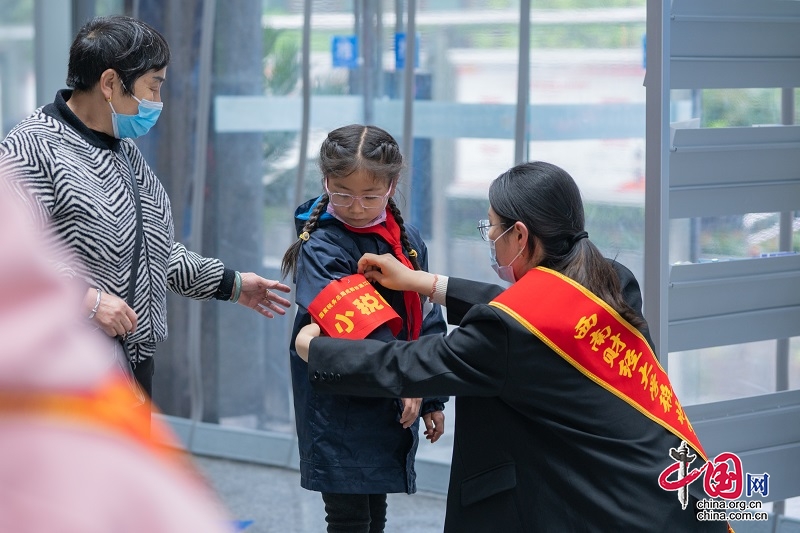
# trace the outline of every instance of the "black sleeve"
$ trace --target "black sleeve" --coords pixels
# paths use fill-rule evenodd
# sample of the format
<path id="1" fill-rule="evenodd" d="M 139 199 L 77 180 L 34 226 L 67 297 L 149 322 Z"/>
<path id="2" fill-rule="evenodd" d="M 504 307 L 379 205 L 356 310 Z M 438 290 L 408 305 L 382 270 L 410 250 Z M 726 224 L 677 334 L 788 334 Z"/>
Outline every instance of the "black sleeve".
<path id="1" fill-rule="evenodd" d="M 311 340 L 308 369 L 310 381 L 319 392 L 364 396 L 399 397 L 422 397 L 466 395 L 475 396 L 498 396 L 505 384 L 508 371 L 509 330 L 494 310 L 487 306 L 477 306 L 468 314 L 461 326 L 446 336 L 440 335 L 423 336 L 415 342 L 395 341 L 387 343 L 371 340 L 354 341 L 321 337 Z"/>
<path id="2" fill-rule="evenodd" d="M 651 348 L 655 351 L 655 345 L 649 333 L 649 327 L 642 313 L 642 297 L 639 284 L 632 272 L 625 266 L 613 260 L 612 265 L 618 275 L 624 300 L 644 322 L 644 327 L 640 330 Z"/>
<path id="3" fill-rule="evenodd" d="M 231 269 L 225 268 L 219 285 L 213 297 L 218 300 L 222 300 L 226 301 L 231 299 L 235 278 L 235 271 Z"/>
<path id="4" fill-rule="evenodd" d="M 487 304 L 506 289 L 497 285 L 485 283 L 458 278 L 449 277 L 446 298 L 447 318 L 449 324 L 458 325 L 474 305 L 479 304 Z"/>
<path id="5" fill-rule="evenodd" d="M 641 291 L 638 282 L 632 272 L 625 266 L 613 260 L 612 265 L 618 276 L 624 300 L 637 314 L 642 315 L 642 300 Z"/>

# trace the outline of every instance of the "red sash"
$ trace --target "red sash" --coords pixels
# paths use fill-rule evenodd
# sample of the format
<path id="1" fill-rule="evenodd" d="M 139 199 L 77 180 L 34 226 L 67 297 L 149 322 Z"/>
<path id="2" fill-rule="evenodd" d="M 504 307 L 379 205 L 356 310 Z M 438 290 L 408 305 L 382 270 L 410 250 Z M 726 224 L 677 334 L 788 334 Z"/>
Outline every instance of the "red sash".
<path id="1" fill-rule="evenodd" d="M 0 391 L 0 416 L 17 415 L 29 417 L 36 416 L 44 418 L 69 420 L 121 435 L 123 438 L 134 441 L 165 458 L 178 456 L 168 451 L 164 446 L 178 447 L 178 441 L 170 428 L 156 419 L 151 420 L 150 410 L 130 408 L 133 398 L 128 384 L 120 378 L 116 376 L 106 380 L 95 389 L 77 392 L 69 391 L 44 392 L 36 391 Z"/>
<path id="2" fill-rule="evenodd" d="M 529 271 L 518 281 L 489 304 L 506 312 L 588 378 L 629 404 L 641 413 L 689 444 L 707 461 L 707 458 L 697 437 L 673 390 L 669 379 L 646 340 L 638 330 L 631 325 L 606 303 L 578 283 L 554 271 L 541 267 Z"/>
<path id="3" fill-rule="evenodd" d="M 402 319 L 362 274 L 354 274 L 338 280 L 331 281 L 308 306 L 309 313 L 325 334 L 333 338 L 363 339 L 379 326 L 386 322 L 395 337 L 402 327 Z"/>

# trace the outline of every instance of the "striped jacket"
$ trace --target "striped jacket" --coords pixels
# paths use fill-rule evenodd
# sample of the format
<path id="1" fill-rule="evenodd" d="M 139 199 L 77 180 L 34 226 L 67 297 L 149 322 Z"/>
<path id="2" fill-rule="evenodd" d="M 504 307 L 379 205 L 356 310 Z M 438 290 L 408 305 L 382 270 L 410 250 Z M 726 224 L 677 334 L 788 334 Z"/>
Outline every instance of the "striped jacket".
<path id="1" fill-rule="evenodd" d="M 129 338 L 132 356 L 137 362 L 154 354 L 156 343 L 167 338 L 166 305 L 166 289 L 201 301 L 222 296 L 219 290 L 224 278 L 233 276 L 218 259 L 201 257 L 174 240 L 173 220 L 168 195 L 134 143 L 130 139 L 118 140 L 88 129 L 65 104 L 72 92 L 64 90 L 59 92 L 54 103 L 39 109 L 12 129 L 0 145 L 0 171 L 20 193 L 39 227 L 51 243 L 59 246 L 64 254 L 56 260 L 58 270 L 68 277 L 127 299 L 136 228 L 136 214 L 128 167 L 122 150 L 128 155 L 138 182 L 143 219 L 143 233 L 134 306 L 138 319 L 137 329 Z"/>

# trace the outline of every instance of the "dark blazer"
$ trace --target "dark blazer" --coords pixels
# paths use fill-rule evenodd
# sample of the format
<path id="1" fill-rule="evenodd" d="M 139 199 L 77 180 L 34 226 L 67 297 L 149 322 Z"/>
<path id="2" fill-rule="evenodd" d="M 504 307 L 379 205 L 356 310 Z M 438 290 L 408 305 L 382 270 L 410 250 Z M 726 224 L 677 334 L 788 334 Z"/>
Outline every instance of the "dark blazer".
<path id="1" fill-rule="evenodd" d="M 684 512 L 675 493 L 662 490 L 658 484 L 659 473 L 674 462 L 667 453 L 681 441 L 609 392 L 588 379 L 506 313 L 486 304 L 503 290 L 499 287 L 450 277 L 447 292 L 448 320 L 461 325 L 447 336 L 430 336 L 413 343 L 390 343 L 341 341 L 322 337 L 312 340 L 309 361 L 309 377 L 318 391 L 353 394 L 422 395 L 443 394 L 456 396 L 456 424 L 445 528 L 447 532 L 653 532 L 726 532 L 724 522 L 701 522 L 696 519 L 695 503 L 704 496 L 701 482 L 690 486 L 690 504 Z M 628 269 L 615 263 L 628 304 L 640 313 L 641 299 L 638 284 Z M 341 375 L 341 380 L 322 382 L 313 378 L 318 371 Z M 344 348 L 350 353 L 347 358 L 337 357 Z"/>

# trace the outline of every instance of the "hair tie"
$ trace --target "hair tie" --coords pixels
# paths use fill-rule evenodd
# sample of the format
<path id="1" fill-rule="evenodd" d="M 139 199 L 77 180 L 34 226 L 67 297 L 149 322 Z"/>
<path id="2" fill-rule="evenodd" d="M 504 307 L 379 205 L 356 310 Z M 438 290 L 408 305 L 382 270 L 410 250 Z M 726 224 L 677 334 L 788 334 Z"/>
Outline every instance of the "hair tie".
<path id="1" fill-rule="evenodd" d="M 588 238 L 588 233 L 585 231 L 580 231 L 572 237 L 571 242 L 572 245 L 576 244 L 579 241 L 585 238 Z"/>
<path id="2" fill-rule="evenodd" d="M 299 235 L 299 239 L 303 241 L 308 241 L 310 237 L 310 235 L 308 231 L 304 231 Z"/>
<path id="3" fill-rule="evenodd" d="M 414 258 L 416 258 L 418 255 L 416 251 L 417 250 L 411 249 L 409 252 L 409 257 Z"/>

